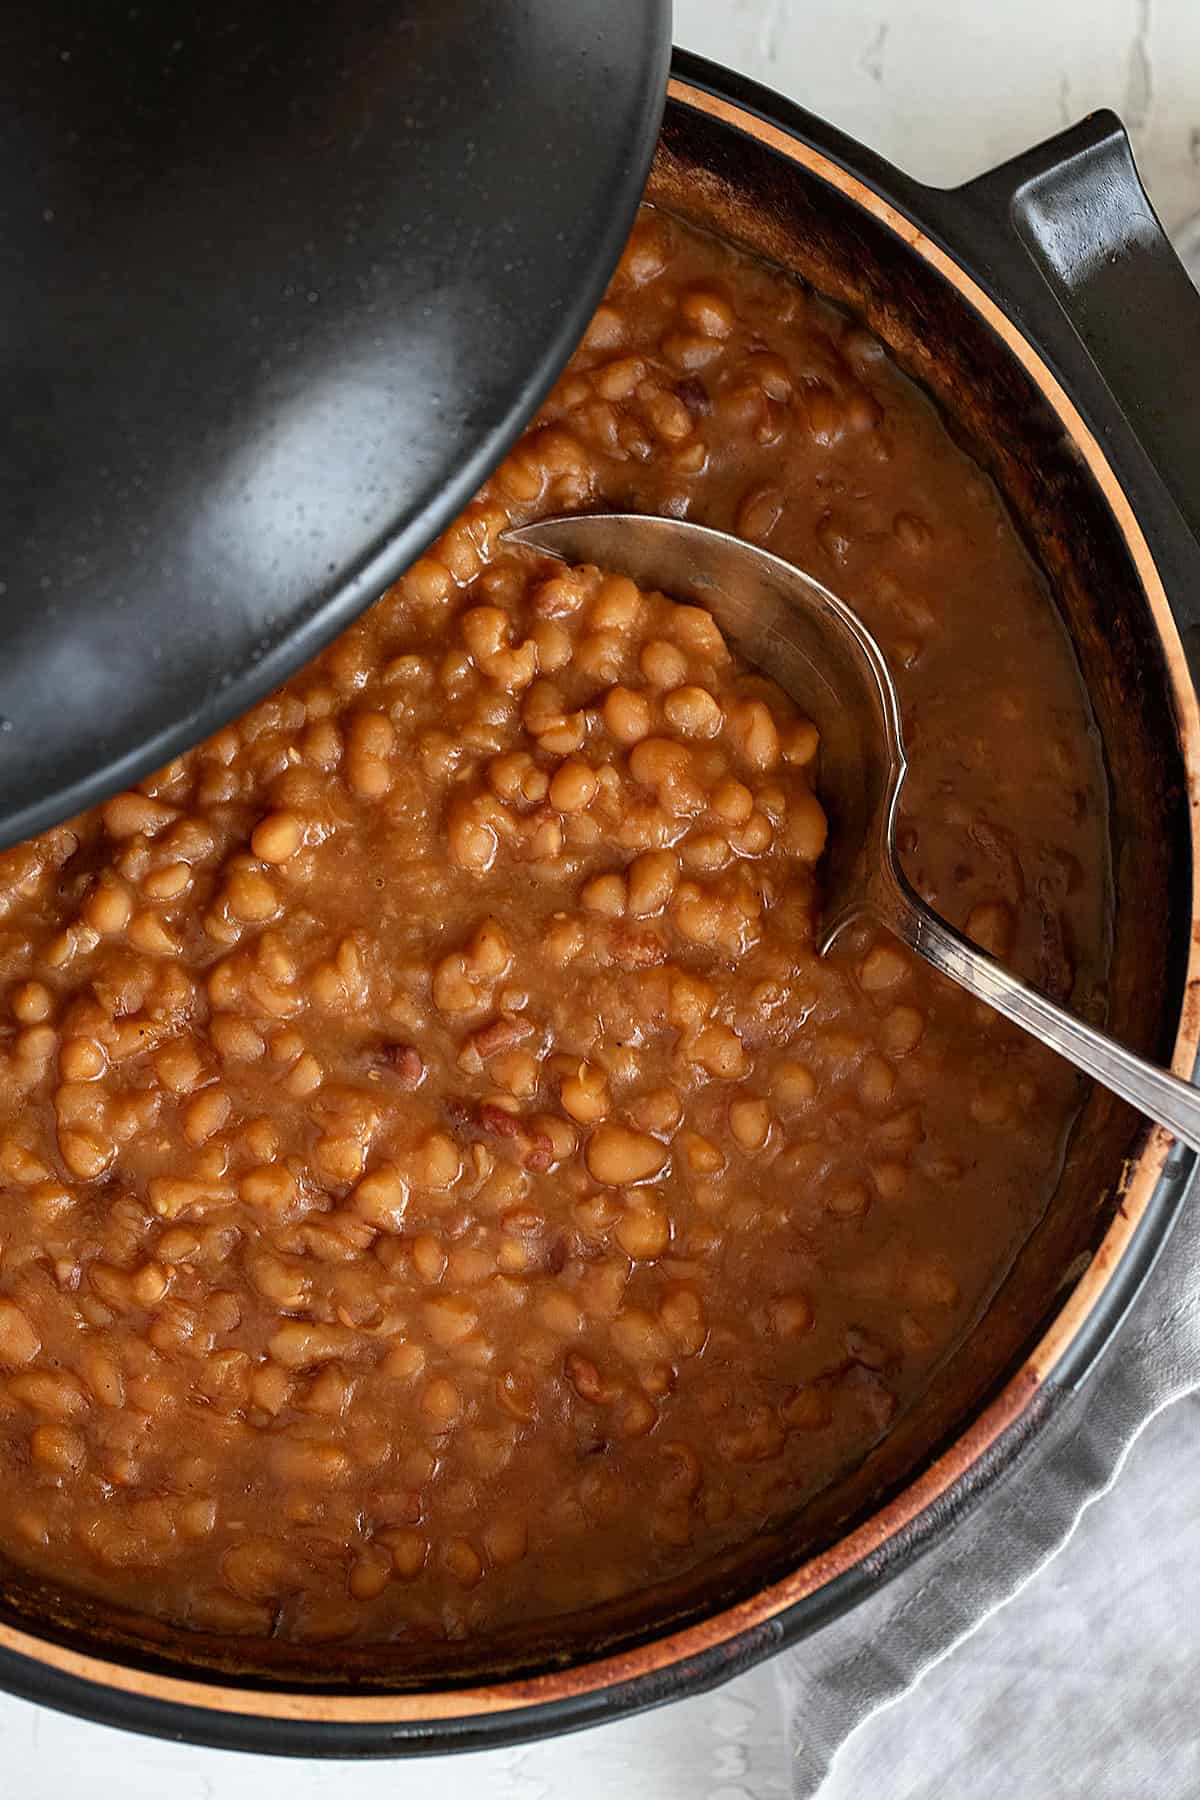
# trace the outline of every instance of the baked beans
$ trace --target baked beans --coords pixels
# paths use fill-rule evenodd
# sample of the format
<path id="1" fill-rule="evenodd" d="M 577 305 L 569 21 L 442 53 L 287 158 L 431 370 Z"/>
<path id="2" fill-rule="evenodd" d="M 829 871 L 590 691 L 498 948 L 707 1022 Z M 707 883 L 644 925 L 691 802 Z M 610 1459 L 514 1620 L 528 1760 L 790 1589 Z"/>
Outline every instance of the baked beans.
<path id="1" fill-rule="evenodd" d="M 821 960 L 812 947 L 826 829 L 816 731 L 776 687 L 730 654 L 709 614 L 595 568 L 566 569 L 499 543 L 505 524 L 569 507 L 635 506 L 735 529 L 810 568 L 861 609 L 897 668 L 914 762 L 902 837 L 912 878 L 941 910 L 1050 991 L 1094 1002 L 1104 972 L 1105 789 L 1079 682 L 1051 604 L 990 487 L 867 332 L 783 274 L 647 211 L 583 345 L 537 420 L 461 518 L 364 619 L 274 696 L 136 789 L 0 858 L 0 1548 L 13 1564 L 188 1628 L 312 1641 L 476 1634 L 634 1591 L 756 1534 L 858 1465 L 957 1348 L 1050 1197 L 1080 1090 L 1067 1070 L 864 925 Z"/>

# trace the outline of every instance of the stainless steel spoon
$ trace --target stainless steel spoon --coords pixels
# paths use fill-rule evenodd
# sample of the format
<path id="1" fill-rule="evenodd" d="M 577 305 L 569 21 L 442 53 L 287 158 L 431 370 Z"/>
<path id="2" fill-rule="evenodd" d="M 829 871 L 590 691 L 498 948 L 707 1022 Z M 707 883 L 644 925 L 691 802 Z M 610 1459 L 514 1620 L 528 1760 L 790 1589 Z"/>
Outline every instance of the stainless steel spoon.
<path id="1" fill-rule="evenodd" d="M 1014 976 L 938 916 L 910 885 L 898 861 L 895 837 L 898 802 L 907 767 L 896 691 L 882 651 L 853 611 L 812 577 L 768 552 L 725 533 L 684 521 L 630 513 L 555 517 L 505 533 L 505 540 L 578 564 L 591 564 L 626 574 L 641 586 L 700 603 L 710 611 L 732 646 L 774 680 L 801 706 L 820 731 L 820 795 L 830 819 L 830 841 L 823 868 L 824 906 L 817 949 L 824 955 L 848 923 L 866 914 L 880 922 L 933 966 L 1190 1145 L 1200 1150 L 1200 1092 L 1078 1019 Z"/>

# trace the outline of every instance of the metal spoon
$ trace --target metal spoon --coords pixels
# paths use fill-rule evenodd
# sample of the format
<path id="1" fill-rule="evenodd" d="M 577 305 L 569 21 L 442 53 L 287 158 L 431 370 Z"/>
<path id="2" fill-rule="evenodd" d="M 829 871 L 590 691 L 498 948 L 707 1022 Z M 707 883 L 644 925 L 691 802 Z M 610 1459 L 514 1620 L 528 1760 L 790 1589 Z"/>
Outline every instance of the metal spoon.
<path id="1" fill-rule="evenodd" d="M 830 841 L 823 868 L 824 904 L 817 949 L 823 955 L 850 922 L 866 914 L 881 923 L 933 966 L 1188 1144 L 1200 1150 L 1200 1091 L 1131 1052 L 1016 978 L 937 915 L 910 885 L 899 863 L 895 838 L 898 802 L 907 767 L 896 691 L 883 654 L 856 614 L 815 579 L 779 558 L 726 533 L 679 520 L 633 514 L 561 516 L 507 532 L 504 540 L 578 564 L 587 563 L 627 574 L 640 585 L 704 604 L 739 653 L 778 682 L 816 724 L 821 736 L 820 791 L 830 822 Z"/>

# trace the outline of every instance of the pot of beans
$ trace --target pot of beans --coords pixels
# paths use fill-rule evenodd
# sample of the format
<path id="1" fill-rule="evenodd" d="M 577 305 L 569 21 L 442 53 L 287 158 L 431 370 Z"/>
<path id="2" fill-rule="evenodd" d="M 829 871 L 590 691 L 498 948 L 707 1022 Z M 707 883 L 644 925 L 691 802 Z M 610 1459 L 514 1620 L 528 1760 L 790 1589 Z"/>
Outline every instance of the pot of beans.
<path id="1" fill-rule="evenodd" d="M 505 544 L 506 527 L 572 509 L 652 511 L 728 529 L 815 573 L 865 618 L 895 669 L 911 757 L 899 842 L 909 879 L 949 919 L 1053 997 L 1185 1075 L 1197 1052 L 1194 839 L 1199 717 L 1188 664 L 1200 613 L 1200 305 L 1156 226 L 1117 121 L 1102 115 L 957 192 L 926 190 L 785 101 L 689 56 L 677 56 L 645 203 L 575 354 L 463 512 L 354 625 L 264 701 L 155 774 L 0 858 L 7 1039 L 0 1109 L 5 1251 L 0 1271 L 1 1681 L 20 1693 L 113 1723 L 219 1745 L 310 1754 L 382 1754 L 500 1744 L 601 1720 L 714 1684 L 869 1595 L 1018 1458 L 1104 1349 L 1184 1200 L 1192 1164 L 1166 1137 L 864 923 L 816 954 L 826 822 L 816 732 L 769 677 L 738 659 L 702 608 Z"/>

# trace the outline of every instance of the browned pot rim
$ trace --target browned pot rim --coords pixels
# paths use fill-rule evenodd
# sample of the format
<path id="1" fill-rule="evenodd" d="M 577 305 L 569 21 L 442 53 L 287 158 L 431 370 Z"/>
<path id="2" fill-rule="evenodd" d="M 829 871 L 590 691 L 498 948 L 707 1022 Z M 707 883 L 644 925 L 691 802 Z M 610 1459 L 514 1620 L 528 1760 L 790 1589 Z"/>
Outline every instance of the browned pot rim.
<path id="1" fill-rule="evenodd" d="M 60 1674 L 144 1702 L 309 1726 L 433 1726 L 442 1721 L 510 1715 L 638 1682 L 675 1665 L 734 1646 L 834 1580 L 850 1573 L 938 1502 L 1019 1419 L 1068 1353 L 1116 1275 L 1144 1217 L 1173 1143 L 1167 1133 L 1153 1127 L 1123 1173 L 1119 1208 L 1095 1254 L 1052 1324 L 1010 1380 L 954 1444 L 862 1525 L 749 1600 L 633 1649 L 536 1677 L 487 1685 L 402 1693 L 328 1694 L 300 1688 L 254 1688 L 148 1671 L 47 1641 L 0 1623 L 0 1648 Z M 670 98 L 754 139 L 837 191 L 897 237 L 947 281 L 995 333 L 1040 390 L 1107 501 L 1140 581 L 1161 644 L 1188 788 L 1192 876 L 1190 914 L 1195 920 L 1200 876 L 1200 709 L 1161 577 L 1125 490 L 1074 403 L 1037 351 L 1002 310 L 946 250 L 859 177 L 784 128 L 735 103 L 675 77 L 669 85 Z M 1200 944 L 1194 931 L 1189 944 L 1184 999 L 1171 1067 L 1189 1077 L 1200 1045 Z"/>

